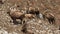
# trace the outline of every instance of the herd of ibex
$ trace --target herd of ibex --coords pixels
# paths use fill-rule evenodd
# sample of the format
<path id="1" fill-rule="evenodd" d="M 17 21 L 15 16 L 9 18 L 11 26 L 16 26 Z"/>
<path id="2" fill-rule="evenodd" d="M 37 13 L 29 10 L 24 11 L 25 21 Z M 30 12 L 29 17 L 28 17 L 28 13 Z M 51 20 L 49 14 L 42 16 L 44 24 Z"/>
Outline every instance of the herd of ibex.
<path id="1" fill-rule="evenodd" d="M 22 22 L 24 18 L 29 18 L 29 19 L 41 16 L 39 15 L 40 13 L 41 12 L 37 9 L 38 10 L 32 9 L 30 6 L 29 11 L 26 11 L 26 14 L 25 14 L 20 11 L 9 11 L 8 13 L 11 18 L 12 18 L 13 22 L 17 21 L 16 20 L 16 19 L 20 19 L 22 24 L 24 23 Z M 53 14 L 46 11 L 42 13 L 42 16 L 45 21 L 46 18 L 49 22 L 49 23 L 53 24 L 55 21 L 55 16 Z"/>
<path id="2" fill-rule="evenodd" d="M 23 21 L 24 18 L 30 18 L 39 17 L 40 15 L 39 16 L 40 13 L 39 8 L 35 9 L 37 8 L 33 8 L 29 7 L 28 12 L 26 9 L 26 14 L 25 14 L 20 11 L 12 11 L 8 12 L 14 23 L 16 20 L 17 19 L 21 19 L 19 20 Z M 44 20 L 45 18 L 50 22 L 48 23 L 53 23 L 51 24 L 55 23 L 55 16 L 53 14 L 46 11 L 47 12 L 44 12 L 42 13 L 43 17 Z M 0 0 L 0 3 L 3 4 L 2 0 Z M 22 23 L 23 23 L 24 22 L 22 22 Z"/>
<path id="3" fill-rule="evenodd" d="M 15 9 L 15 10 L 10 8 L 10 11 L 7 12 L 13 21 L 14 25 L 15 24 L 17 23 L 16 19 L 20 19 L 21 21 L 22 22 L 19 24 L 23 24 L 22 30 L 20 30 L 26 34 L 35 34 L 31 31 L 28 31 L 26 26 L 25 19 L 26 17 L 26 19 L 39 18 L 43 18 L 43 20 L 46 20 L 47 19 L 50 24 L 55 24 L 55 22 L 56 18 L 55 18 L 54 14 L 51 13 L 47 11 L 44 11 L 42 14 L 39 10 L 39 8 L 35 8 L 29 7 L 28 11 L 27 9 L 25 14 L 24 12 L 23 14 L 24 10 L 23 12 Z M 3 4 L 2 0 L 0 0 L 0 4 Z M 60 27 L 59 25 L 59 29 L 60 31 Z M 18 5 L 18 7 L 19 7 L 19 6 Z"/>
<path id="4" fill-rule="evenodd" d="M 40 15 L 39 16 L 40 12 L 38 9 L 32 8 L 30 7 L 28 11 L 26 9 L 26 14 L 21 12 L 22 11 L 11 11 L 7 12 L 12 19 L 14 24 L 15 22 L 16 24 L 16 19 L 20 19 L 21 20 L 21 24 L 23 24 L 25 23 L 24 18 L 30 19 L 33 18 L 37 17 L 37 19 Z M 44 20 L 47 19 L 49 23 L 54 24 L 55 22 L 55 16 L 53 14 L 46 11 L 42 13 L 41 13 Z M 24 30 L 27 28 L 23 29 Z M 24 25 L 24 26 L 25 26 L 26 25 Z"/>

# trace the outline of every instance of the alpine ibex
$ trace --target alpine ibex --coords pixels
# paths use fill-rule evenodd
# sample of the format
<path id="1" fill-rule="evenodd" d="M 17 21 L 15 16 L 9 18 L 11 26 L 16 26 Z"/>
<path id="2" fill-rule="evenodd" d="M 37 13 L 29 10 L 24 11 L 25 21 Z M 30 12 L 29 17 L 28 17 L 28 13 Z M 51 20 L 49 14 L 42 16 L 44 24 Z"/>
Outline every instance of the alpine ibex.
<path id="1" fill-rule="evenodd" d="M 52 13 L 46 12 L 43 14 L 44 21 L 47 17 L 47 20 L 50 22 L 48 23 L 54 24 L 55 22 L 55 17 Z"/>

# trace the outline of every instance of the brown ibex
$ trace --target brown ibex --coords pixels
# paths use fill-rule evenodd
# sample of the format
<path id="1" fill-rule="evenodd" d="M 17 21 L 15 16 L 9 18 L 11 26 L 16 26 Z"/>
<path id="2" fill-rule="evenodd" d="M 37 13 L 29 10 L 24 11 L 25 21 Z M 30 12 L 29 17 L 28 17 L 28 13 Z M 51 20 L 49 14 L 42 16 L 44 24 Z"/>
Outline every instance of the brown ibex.
<path id="1" fill-rule="evenodd" d="M 29 7 L 29 9 L 28 14 L 32 14 L 37 16 L 35 17 L 39 17 L 39 10 L 40 9 L 36 8 Z"/>
<path id="2" fill-rule="evenodd" d="M 50 22 L 48 23 L 54 24 L 55 22 L 55 17 L 52 13 L 46 12 L 43 14 L 44 21 L 47 17 L 47 20 Z"/>
<path id="3" fill-rule="evenodd" d="M 7 12 L 12 19 L 14 24 L 15 22 L 15 25 L 17 21 L 16 20 L 16 19 L 20 19 L 22 23 L 23 17 L 24 19 L 24 14 L 22 12 L 18 11 L 9 11 L 11 12 Z"/>
<path id="4" fill-rule="evenodd" d="M 32 31 L 27 29 L 27 23 L 24 23 L 21 31 L 26 34 L 34 34 Z"/>

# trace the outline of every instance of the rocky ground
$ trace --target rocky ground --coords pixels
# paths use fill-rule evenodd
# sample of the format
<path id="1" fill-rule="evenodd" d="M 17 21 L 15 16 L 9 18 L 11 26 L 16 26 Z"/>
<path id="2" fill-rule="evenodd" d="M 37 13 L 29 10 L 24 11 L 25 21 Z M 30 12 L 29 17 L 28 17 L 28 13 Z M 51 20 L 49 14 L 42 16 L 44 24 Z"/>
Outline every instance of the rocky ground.
<path id="1" fill-rule="evenodd" d="M 44 21 L 44 20 L 40 18 L 40 19 L 37 18 L 29 20 L 25 23 L 27 23 L 27 29 L 32 31 L 33 32 L 35 33 L 33 34 L 60 34 L 60 31 L 58 26 L 60 23 L 60 0 L 2 0 L 3 2 L 4 3 L 0 3 L 0 34 L 24 34 L 21 30 L 23 25 L 19 24 L 15 25 L 16 24 L 12 24 L 14 23 L 9 21 L 12 21 L 11 17 L 6 13 L 11 9 L 9 8 L 16 8 L 20 10 L 24 10 L 24 8 L 32 7 L 37 8 L 39 8 L 39 10 L 42 14 L 44 11 L 49 11 L 55 15 L 56 20 L 56 24 L 54 25 L 55 24 L 51 24 L 47 21 Z M 18 5 L 18 6 L 17 7 L 17 5 Z"/>

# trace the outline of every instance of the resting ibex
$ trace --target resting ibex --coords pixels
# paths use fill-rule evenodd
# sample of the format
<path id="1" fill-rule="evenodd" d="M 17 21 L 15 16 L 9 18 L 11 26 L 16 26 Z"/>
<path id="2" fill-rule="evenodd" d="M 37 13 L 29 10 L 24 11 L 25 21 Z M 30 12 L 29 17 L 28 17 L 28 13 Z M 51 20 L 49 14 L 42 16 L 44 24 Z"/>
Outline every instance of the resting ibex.
<path id="1" fill-rule="evenodd" d="M 39 12 L 38 8 L 29 8 L 29 13 L 35 14 L 39 14 Z"/>
<path id="2" fill-rule="evenodd" d="M 38 17 L 39 16 L 39 12 L 38 8 L 34 8 L 30 7 L 29 8 L 28 14 L 33 14 L 37 16 Z"/>
<path id="3" fill-rule="evenodd" d="M 32 19 L 30 18 L 35 18 L 35 15 L 31 14 L 25 14 L 25 18 Z"/>
<path id="4" fill-rule="evenodd" d="M 27 23 L 24 23 L 21 31 L 26 34 L 34 34 L 32 31 L 27 29 Z"/>

